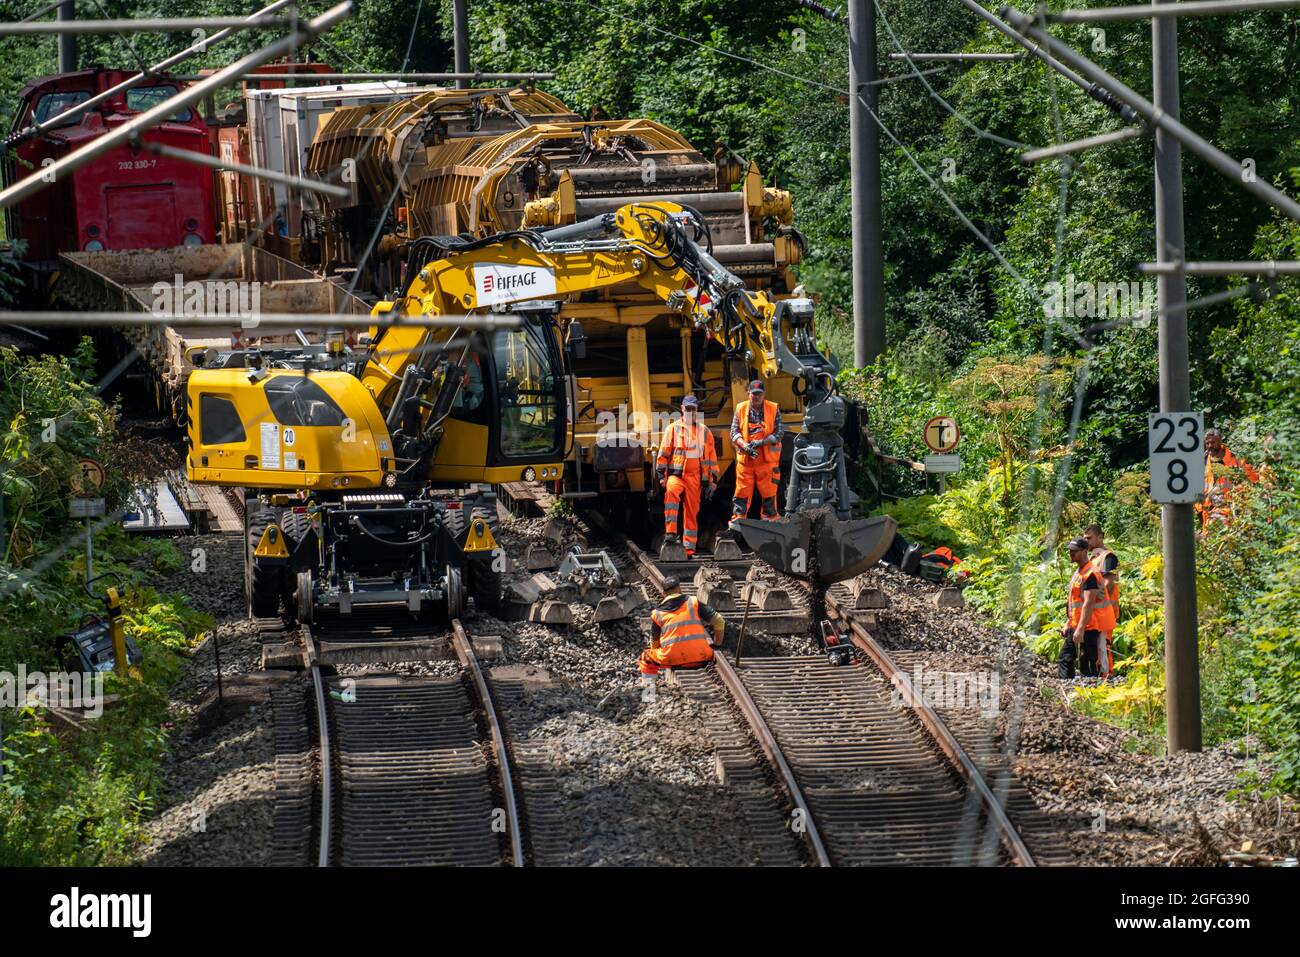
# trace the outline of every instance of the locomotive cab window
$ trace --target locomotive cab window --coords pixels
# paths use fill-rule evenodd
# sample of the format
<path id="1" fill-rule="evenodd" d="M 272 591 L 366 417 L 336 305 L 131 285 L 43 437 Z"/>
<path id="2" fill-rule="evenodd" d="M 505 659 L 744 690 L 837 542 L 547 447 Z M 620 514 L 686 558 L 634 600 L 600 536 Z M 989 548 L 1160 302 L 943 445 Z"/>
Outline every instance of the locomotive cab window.
<path id="1" fill-rule="evenodd" d="M 309 378 L 293 375 L 285 375 L 266 379 L 265 392 L 272 414 L 281 425 L 297 427 L 342 426 L 345 417 L 343 411 L 321 387 Z"/>
<path id="2" fill-rule="evenodd" d="M 91 94 L 87 91 L 58 91 L 44 94 L 38 98 L 32 116 L 33 121 L 42 123 L 89 99 Z M 77 116 L 61 122 L 59 127 L 74 125 L 81 122 L 82 116 Z"/>
<path id="3" fill-rule="evenodd" d="M 230 399 L 210 394 L 202 394 L 200 398 L 200 440 L 204 446 L 238 443 L 246 442 L 246 434 L 234 403 Z"/>
<path id="4" fill-rule="evenodd" d="M 178 93 L 177 87 L 169 85 L 136 88 L 126 92 L 127 110 L 134 112 L 145 112 L 157 106 Z M 193 116 L 192 111 L 188 108 L 184 108 L 168 117 L 168 121 L 181 123 L 190 121 Z"/>
<path id="5" fill-rule="evenodd" d="M 548 348 L 548 335 L 545 326 L 527 322 L 521 329 L 495 334 L 495 358 L 500 414 L 500 450 L 505 456 L 521 456 L 558 451 L 560 446 L 559 379 L 556 373 L 554 349 Z"/>

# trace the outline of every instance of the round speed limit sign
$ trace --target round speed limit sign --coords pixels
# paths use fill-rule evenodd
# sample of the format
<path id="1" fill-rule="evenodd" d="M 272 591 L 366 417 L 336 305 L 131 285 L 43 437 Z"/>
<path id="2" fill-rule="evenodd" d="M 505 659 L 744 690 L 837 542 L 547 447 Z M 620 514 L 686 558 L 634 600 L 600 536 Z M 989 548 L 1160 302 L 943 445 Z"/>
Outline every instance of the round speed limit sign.
<path id="1" fill-rule="evenodd" d="M 1190 412 L 1149 413 L 1149 444 L 1151 495 L 1153 501 L 1164 504 L 1187 504 L 1199 501 L 1204 497 L 1205 459 L 1202 413 Z"/>

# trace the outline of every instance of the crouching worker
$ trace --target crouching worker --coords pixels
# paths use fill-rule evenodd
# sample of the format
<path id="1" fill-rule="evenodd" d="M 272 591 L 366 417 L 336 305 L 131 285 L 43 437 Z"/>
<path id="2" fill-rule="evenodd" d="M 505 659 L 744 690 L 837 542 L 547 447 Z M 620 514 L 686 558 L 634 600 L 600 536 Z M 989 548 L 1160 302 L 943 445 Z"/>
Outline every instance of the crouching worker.
<path id="1" fill-rule="evenodd" d="M 639 666 L 643 683 L 652 683 L 661 668 L 692 666 L 706 663 L 713 658 L 714 648 L 722 644 L 725 631 L 725 620 L 720 613 L 692 596 L 683 596 L 677 578 L 669 576 L 665 581 L 665 594 L 658 606 L 651 611 L 651 646 L 640 655 Z"/>

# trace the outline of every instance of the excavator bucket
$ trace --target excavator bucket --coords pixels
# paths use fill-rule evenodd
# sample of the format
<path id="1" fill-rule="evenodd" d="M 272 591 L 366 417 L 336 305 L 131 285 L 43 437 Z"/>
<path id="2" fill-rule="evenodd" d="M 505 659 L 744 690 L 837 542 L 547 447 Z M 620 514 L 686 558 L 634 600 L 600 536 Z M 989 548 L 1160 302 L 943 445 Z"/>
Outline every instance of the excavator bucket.
<path id="1" fill-rule="evenodd" d="M 825 512 L 814 518 L 806 514 L 796 514 L 774 521 L 743 519 L 734 523 L 733 528 L 758 557 L 782 572 L 807 579 L 815 575 L 821 582 L 829 584 L 854 577 L 874 566 L 887 551 L 895 536 L 898 523 L 890 516 L 842 521 Z"/>
<path id="2" fill-rule="evenodd" d="M 822 517 L 815 537 L 818 560 L 818 573 L 821 581 L 828 584 L 853 578 L 875 566 L 892 544 L 897 531 L 897 522 L 893 517 L 885 515 L 871 518 L 842 521 L 827 515 Z"/>
<path id="3" fill-rule="evenodd" d="M 780 571 L 806 578 L 810 563 L 809 559 L 812 534 L 812 522 L 807 514 L 796 513 L 774 521 L 744 518 L 734 521 L 730 526 L 736 536 L 761 559 Z"/>

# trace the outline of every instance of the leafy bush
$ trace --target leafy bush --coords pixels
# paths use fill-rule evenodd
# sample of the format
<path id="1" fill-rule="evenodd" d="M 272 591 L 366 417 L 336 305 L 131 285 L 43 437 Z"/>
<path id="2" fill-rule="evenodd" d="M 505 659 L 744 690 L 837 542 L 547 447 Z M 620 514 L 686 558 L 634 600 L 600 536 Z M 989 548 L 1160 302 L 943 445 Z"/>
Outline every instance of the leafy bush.
<path id="1" fill-rule="evenodd" d="M 56 736 L 43 710 L 31 707 L 0 715 L 4 774 L 0 784 L 0 864 L 113 864 L 129 862 L 158 785 L 157 768 L 166 745 L 168 720 L 167 686 L 179 675 L 184 656 L 197 634 L 211 626 L 211 619 L 194 611 L 182 597 L 161 595 L 148 584 L 159 571 L 179 569 L 182 558 L 170 542 L 133 538 L 113 524 L 95 534 L 96 571 L 117 573 L 124 587 L 123 607 L 127 632 L 144 654 L 138 676 L 106 676 L 105 692 L 121 699 L 78 735 Z M 0 349 L 0 370 L 6 378 L 0 392 L 0 420 L 6 428 L 0 450 L 5 529 L 0 582 L 0 669 L 14 673 L 21 662 L 29 673 L 64 670 L 57 648 L 59 635 L 72 631 L 86 615 L 103 613 L 102 600 L 87 594 L 80 522 L 69 522 L 66 513 L 78 456 L 91 456 L 107 464 L 109 506 L 123 500 L 130 483 L 130 471 L 115 464 L 123 452 L 116 433 L 117 410 L 97 397 L 92 386 L 94 355 L 87 339 L 72 357 L 21 358 L 12 350 Z"/>

